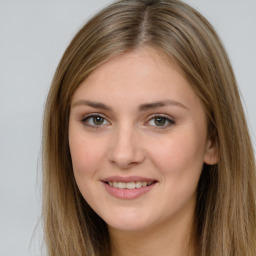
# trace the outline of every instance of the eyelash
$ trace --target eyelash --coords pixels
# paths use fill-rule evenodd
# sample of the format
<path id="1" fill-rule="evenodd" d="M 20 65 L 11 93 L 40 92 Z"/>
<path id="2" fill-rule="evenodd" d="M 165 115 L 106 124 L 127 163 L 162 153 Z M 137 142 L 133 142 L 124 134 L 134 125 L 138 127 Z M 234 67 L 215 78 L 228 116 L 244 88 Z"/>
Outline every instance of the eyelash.
<path id="1" fill-rule="evenodd" d="M 84 125 L 94 129 L 99 129 L 104 125 L 99 125 L 93 124 L 95 125 L 90 124 L 89 121 L 91 118 L 95 118 L 99 117 L 103 119 L 103 120 L 108 122 L 109 123 L 105 117 L 98 113 L 93 113 L 95 114 L 90 114 L 86 116 L 81 120 Z"/>
<path id="2" fill-rule="evenodd" d="M 153 121 L 157 119 L 155 118 L 162 118 L 165 122 L 165 124 L 163 126 L 159 126 L 155 125 L 156 129 L 164 129 L 169 127 L 170 126 L 175 124 L 174 120 L 167 116 L 163 114 L 154 114 L 154 115 L 150 117 L 149 121 L 147 121 L 148 124 L 151 120 Z M 166 121 L 168 123 L 166 126 Z"/>
<path id="3" fill-rule="evenodd" d="M 103 123 L 106 122 L 105 121 L 109 123 L 107 125 L 111 123 L 102 115 L 98 113 L 94 113 L 96 114 L 90 114 L 86 116 L 81 120 L 84 125 L 91 128 L 95 129 L 99 129 L 106 125 L 107 124 L 101 124 L 98 125 L 94 124 L 90 124 L 89 121 L 90 119 L 100 117 L 102 120 L 103 118 Z M 163 129 L 167 128 L 172 125 L 175 124 L 174 120 L 173 120 L 169 117 L 163 114 L 154 114 L 154 115 L 150 117 L 150 119 L 146 122 L 148 123 L 155 120 L 156 122 L 156 118 L 162 118 L 164 121 L 164 125 L 162 126 L 152 125 L 157 129 Z M 166 126 L 166 122 L 168 123 Z"/>

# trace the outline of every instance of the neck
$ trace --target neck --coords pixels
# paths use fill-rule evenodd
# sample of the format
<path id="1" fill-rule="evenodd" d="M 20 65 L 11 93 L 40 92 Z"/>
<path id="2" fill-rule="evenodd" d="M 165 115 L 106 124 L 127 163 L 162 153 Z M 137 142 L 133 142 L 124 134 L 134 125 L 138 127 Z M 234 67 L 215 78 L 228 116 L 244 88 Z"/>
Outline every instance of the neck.
<path id="1" fill-rule="evenodd" d="M 138 231 L 129 231 L 117 230 L 109 226 L 109 231 L 111 242 L 111 246 L 112 256 L 129 256 L 133 255 L 140 256 L 145 256 L 143 255 L 152 256 L 158 255 L 165 256 L 192 256 L 196 255 L 195 250 L 195 237 L 192 230 L 194 230 L 193 223 L 193 216 L 191 215 L 184 219 L 179 216 L 171 221 L 165 222 L 155 226 L 156 227 L 150 227 L 146 229 Z"/>

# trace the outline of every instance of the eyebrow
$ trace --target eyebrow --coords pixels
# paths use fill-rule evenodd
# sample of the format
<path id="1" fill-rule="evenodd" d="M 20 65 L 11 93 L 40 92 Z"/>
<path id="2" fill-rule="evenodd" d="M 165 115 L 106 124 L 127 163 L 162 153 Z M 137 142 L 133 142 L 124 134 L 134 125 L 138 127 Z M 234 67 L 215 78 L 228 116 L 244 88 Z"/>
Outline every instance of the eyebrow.
<path id="1" fill-rule="evenodd" d="M 163 101 L 158 101 L 156 102 L 143 104 L 139 106 L 139 110 L 142 111 L 146 111 L 148 110 L 157 108 L 167 106 L 175 106 L 183 108 L 188 110 L 188 108 L 186 106 L 179 102 L 172 100 L 167 100 Z"/>
<path id="2" fill-rule="evenodd" d="M 86 100 L 78 100 L 78 101 L 72 104 L 72 108 L 73 107 L 84 105 L 99 109 L 108 110 L 108 111 L 112 111 L 112 108 L 107 106 L 108 105 L 102 104 L 104 103 L 97 102 Z"/>
<path id="3" fill-rule="evenodd" d="M 169 105 L 173 106 L 180 107 L 184 109 L 188 110 L 188 107 L 187 107 L 181 103 L 173 100 L 169 100 L 168 98 L 168 100 L 152 102 L 153 103 L 147 103 L 139 105 L 138 110 L 141 111 L 147 111 L 153 109 L 160 108 L 158 107 L 171 106 Z M 110 107 L 102 103 L 88 100 L 78 100 L 78 101 L 72 104 L 72 108 L 78 106 L 84 105 L 92 107 L 97 109 L 101 109 L 109 111 L 113 111 L 114 110 Z"/>

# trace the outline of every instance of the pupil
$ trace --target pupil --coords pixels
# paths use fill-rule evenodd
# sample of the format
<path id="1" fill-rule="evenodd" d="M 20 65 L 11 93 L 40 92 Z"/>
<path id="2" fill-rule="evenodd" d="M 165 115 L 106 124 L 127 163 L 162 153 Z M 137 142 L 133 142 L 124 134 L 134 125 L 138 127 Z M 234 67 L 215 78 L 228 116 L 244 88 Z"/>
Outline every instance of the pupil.
<path id="1" fill-rule="evenodd" d="M 94 120 L 94 124 L 99 125 L 103 123 L 103 118 L 98 116 L 96 116 L 95 118 L 94 116 L 93 122 Z"/>
<path id="2" fill-rule="evenodd" d="M 164 125 L 166 120 L 164 119 L 166 118 L 158 117 L 156 118 L 155 119 L 155 124 L 158 126 L 163 126 Z"/>

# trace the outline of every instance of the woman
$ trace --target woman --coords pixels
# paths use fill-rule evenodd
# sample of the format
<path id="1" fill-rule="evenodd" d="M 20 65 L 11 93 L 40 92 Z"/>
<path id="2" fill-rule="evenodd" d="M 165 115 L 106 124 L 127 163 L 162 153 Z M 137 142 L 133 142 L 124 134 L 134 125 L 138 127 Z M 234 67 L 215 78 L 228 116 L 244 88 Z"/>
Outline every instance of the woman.
<path id="1" fill-rule="evenodd" d="M 197 11 L 177 0 L 121 0 L 109 6 L 89 21 L 77 34 L 65 52 L 54 77 L 46 105 L 44 125 L 43 164 L 44 176 L 43 216 L 46 243 L 49 255 L 202 255 L 213 256 L 256 255 L 255 184 L 255 160 L 235 79 L 227 56 L 213 28 Z"/>

